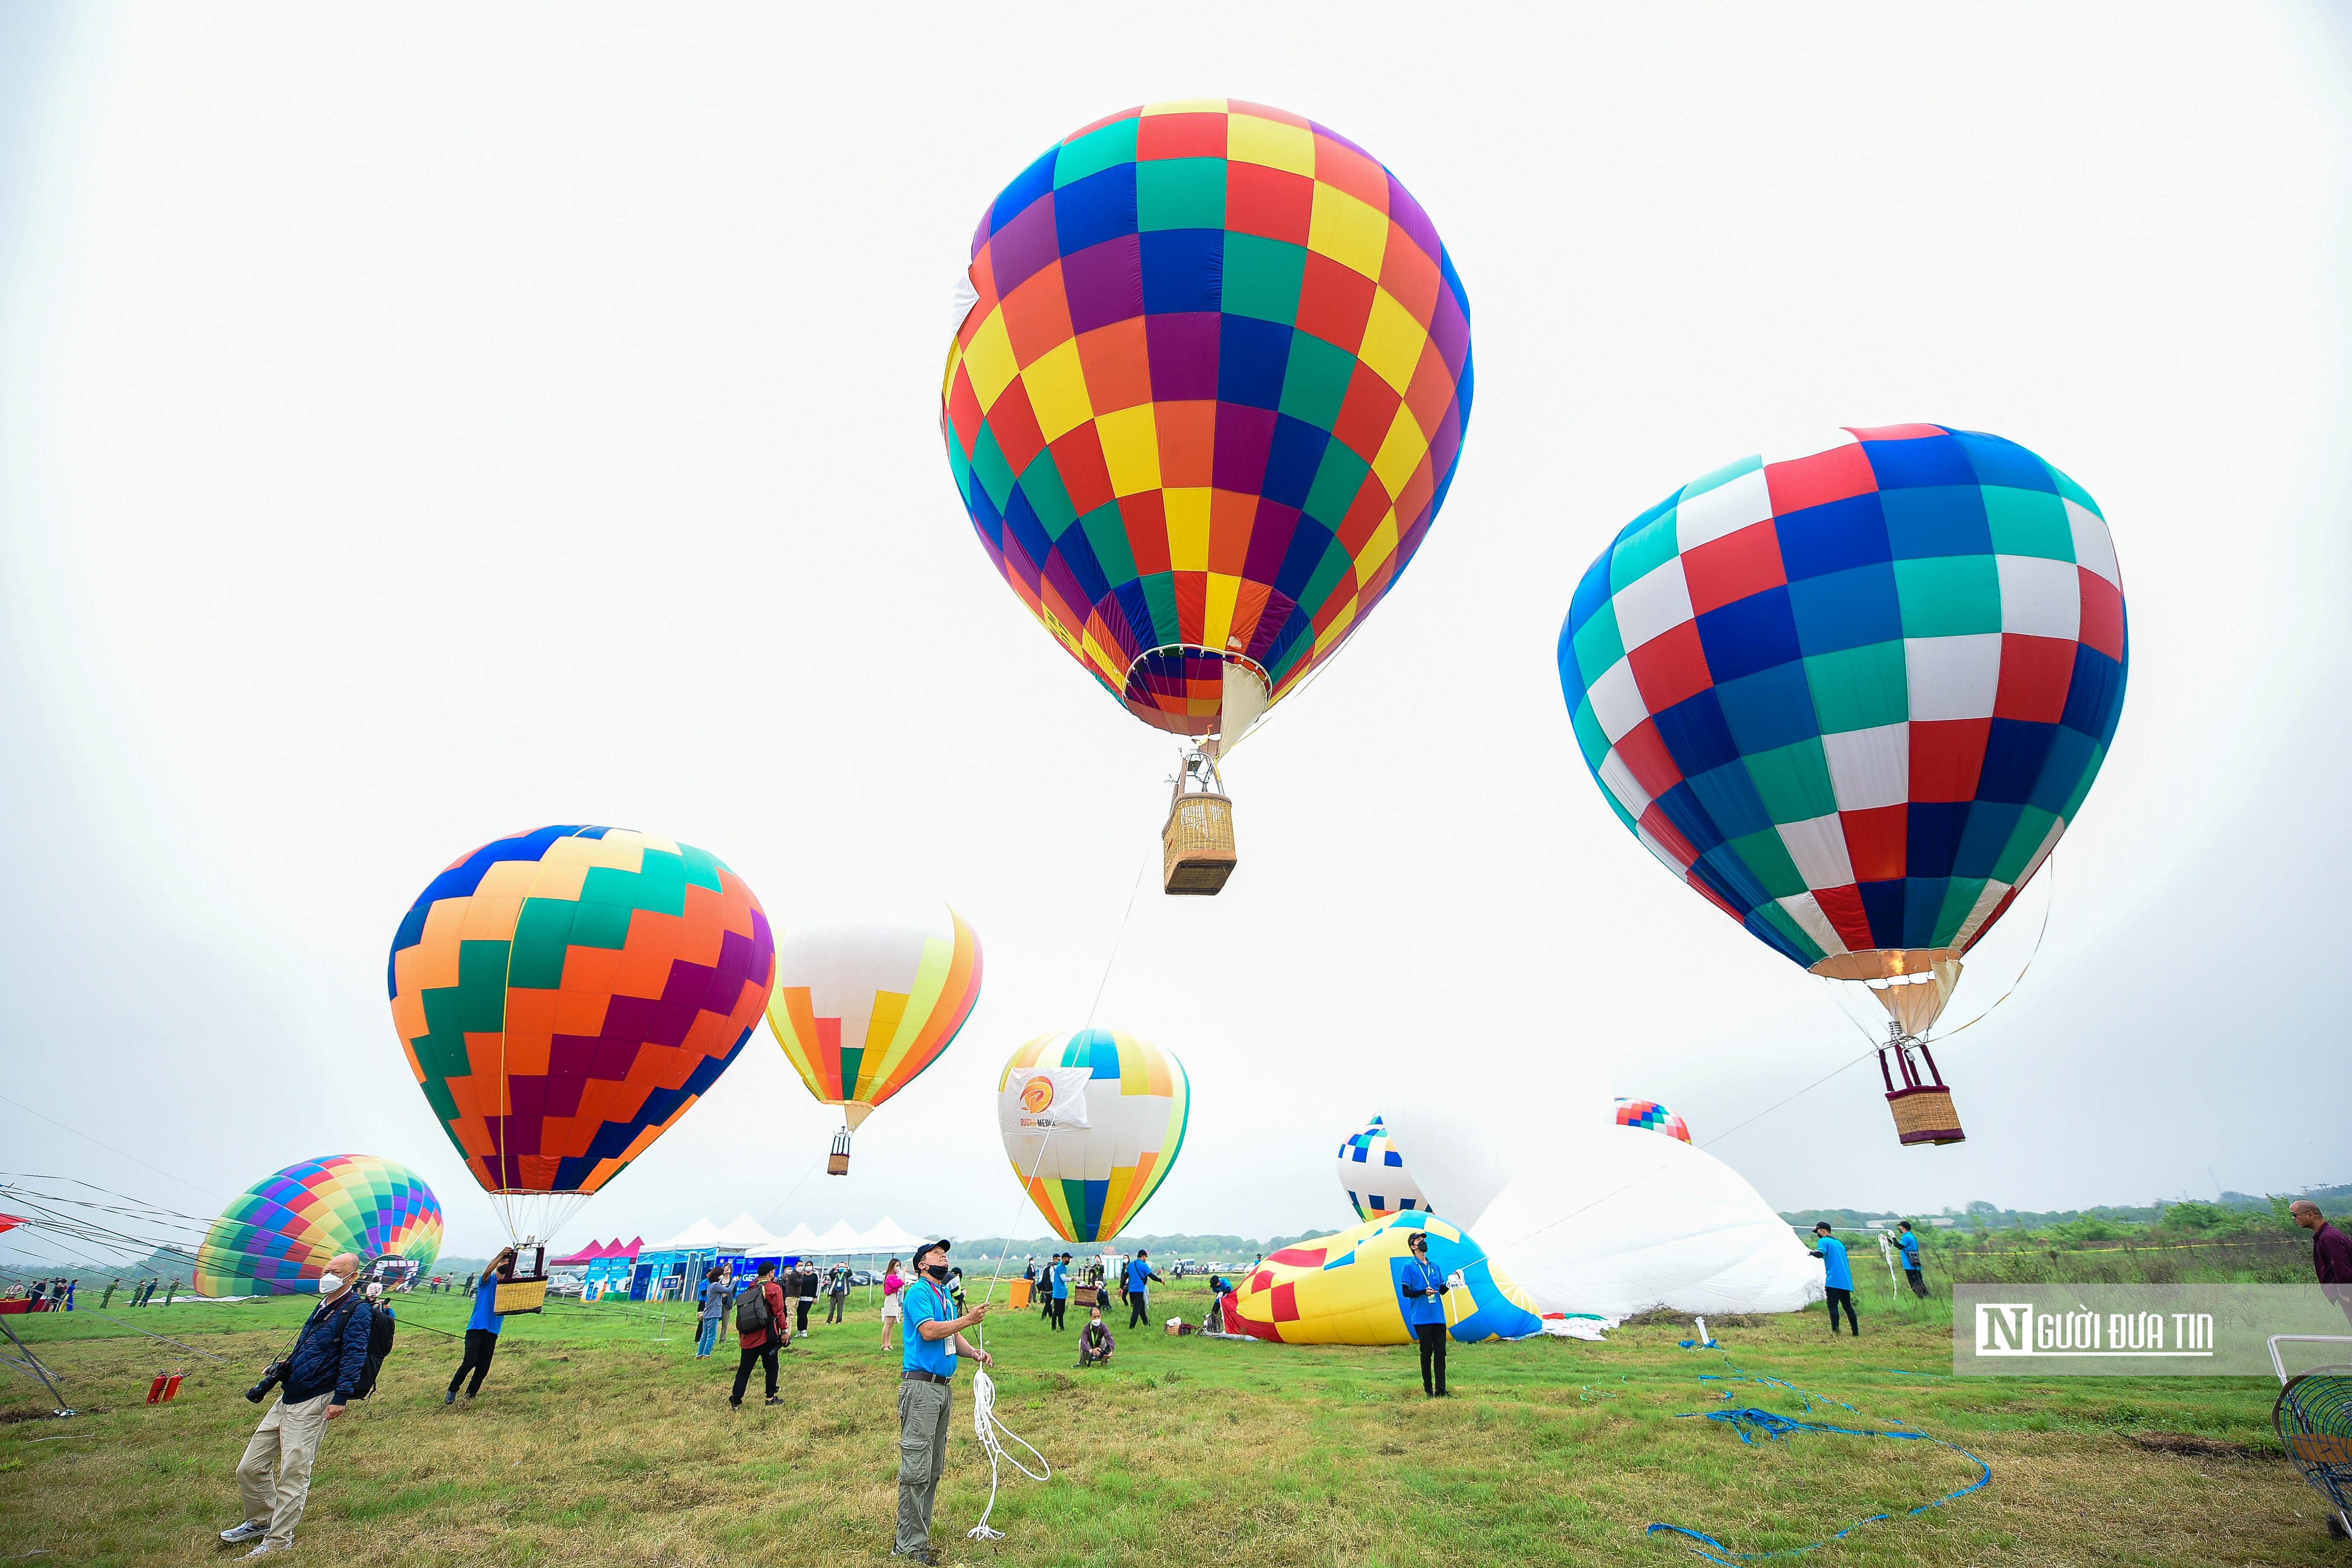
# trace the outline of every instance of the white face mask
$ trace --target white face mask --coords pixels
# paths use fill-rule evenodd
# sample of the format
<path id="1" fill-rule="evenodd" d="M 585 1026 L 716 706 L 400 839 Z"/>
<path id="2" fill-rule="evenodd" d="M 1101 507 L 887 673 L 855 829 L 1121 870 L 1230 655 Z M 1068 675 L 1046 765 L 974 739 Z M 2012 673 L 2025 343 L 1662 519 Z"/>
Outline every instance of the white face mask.
<path id="1" fill-rule="evenodd" d="M 320 1275 L 319 1281 L 319 1293 L 323 1296 L 333 1294 L 341 1289 L 345 1282 L 341 1278 L 331 1273 Z"/>

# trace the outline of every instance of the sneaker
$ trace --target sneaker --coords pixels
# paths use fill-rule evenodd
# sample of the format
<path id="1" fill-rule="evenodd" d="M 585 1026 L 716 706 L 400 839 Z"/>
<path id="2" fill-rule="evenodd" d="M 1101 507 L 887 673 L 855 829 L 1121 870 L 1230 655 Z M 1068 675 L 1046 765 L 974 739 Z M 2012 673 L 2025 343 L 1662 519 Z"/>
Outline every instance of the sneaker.
<path id="1" fill-rule="evenodd" d="M 765 1405 L 771 1406 L 780 1406 L 786 1403 L 777 1396 L 770 1396 L 765 1399 Z"/>
<path id="2" fill-rule="evenodd" d="M 274 1546 L 265 1539 L 251 1551 L 240 1555 L 240 1560 L 257 1558 L 265 1555 L 276 1554 L 280 1552 L 290 1550 L 290 1546 L 281 1548 Z"/>
<path id="3" fill-rule="evenodd" d="M 905 1561 L 922 1564 L 926 1568 L 936 1568 L 937 1560 L 933 1557 L 927 1545 L 908 1551 L 894 1550 L 891 1555 L 894 1561 Z"/>
<path id="4" fill-rule="evenodd" d="M 259 1538 L 267 1533 L 268 1524 L 244 1521 L 228 1530 L 218 1532 L 220 1541 L 225 1544 L 236 1544 Z"/>
<path id="5" fill-rule="evenodd" d="M 457 1396 L 457 1391 L 454 1388 L 447 1391 L 445 1396 L 445 1406 L 454 1405 Z"/>

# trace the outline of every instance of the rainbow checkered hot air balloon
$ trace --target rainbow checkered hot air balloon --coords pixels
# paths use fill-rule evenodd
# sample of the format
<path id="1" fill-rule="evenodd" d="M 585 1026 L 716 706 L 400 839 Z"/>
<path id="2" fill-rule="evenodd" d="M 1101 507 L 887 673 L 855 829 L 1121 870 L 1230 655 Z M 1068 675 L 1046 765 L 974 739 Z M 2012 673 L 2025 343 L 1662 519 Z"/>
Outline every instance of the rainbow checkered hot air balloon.
<path id="1" fill-rule="evenodd" d="M 1693 1142 L 1684 1118 L 1652 1100 L 1619 1098 L 1615 1101 L 1615 1123 L 1620 1126 L 1632 1127 L 1659 1131 L 1687 1143 Z"/>
<path id="2" fill-rule="evenodd" d="M 1341 1143 L 1337 1158 L 1340 1186 L 1360 1220 L 1368 1221 L 1401 1212 L 1428 1209 L 1428 1202 L 1404 1166 L 1402 1156 L 1396 1149 L 1381 1117 L 1376 1116 Z"/>
<path id="3" fill-rule="evenodd" d="M 954 1040 L 979 998 L 982 967 L 980 943 L 973 930 L 951 907 L 938 905 L 928 917 L 898 923 L 835 922 L 792 929 L 778 939 L 775 982 L 767 1006 L 768 1022 L 777 1042 L 812 1095 L 823 1104 L 843 1107 L 845 1125 L 835 1136 L 830 1173 L 846 1174 L 850 1131 L 929 1066 Z"/>
<path id="4" fill-rule="evenodd" d="M 1577 587 L 1557 648 L 1559 675 L 1582 752 L 1612 810 L 1674 874 L 1774 950 L 1817 974 L 1870 984 L 1892 1016 L 1881 1065 L 1903 1142 L 1948 1142 L 1962 1137 L 1948 1090 L 1922 1042 L 1957 983 L 1962 955 L 1991 928 L 2053 850 L 2095 782 L 2118 723 L 2128 667 L 2125 599 L 2108 526 L 2087 491 L 2032 451 L 1998 437 L 1928 425 L 1849 428 L 1787 453 L 1748 457 L 1699 477 L 1633 521 L 1595 561 Z"/>
<path id="5" fill-rule="evenodd" d="M 447 1134 L 518 1239 L 549 1240 L 564 1218 L 674 1124 L 735 1058 L 763 1011 L 774 970 L 774 947 L 761 903 L 739 877 L 707 851 L 628 829 L 558 825 L 500 838 L 458 859 L 427 885 L 399 925 L 387 967 L 393 1017 L 411 1066 Z"/>
<path id="6" fill-rule="evenodd" d="M 424 1179 L 407 1166 L 371 1155 L 346 1154 L 303 1161 L 274 1173 L 240 1194 L 211 1226 L 198 1249 L 194 1279 L 195 1291 L 207 1297 L 263 1296 L 312 1290 L 327 1262 L 344 1251 L 356 1255 L 363 1265 L 387 1256 L 412 1259 L 428 1270 L 441 1251 L 444 1229 L 442 1206 Z"/>
<path id="7" fill-rule="evenodd" d="M 1189 1118 L 1189 1079 L 1174 1056 L 1129 1035 L 1099 1027 L 1038 1037 L 1014 1051 L 999 1080 L 1000 1131 L 1013 1172 L 1057 1235 L 1072 1242 L 1109 1241 L 1131 1223 L 1166 1178 L 1179 1154 Z M 1020 1099 L 1004 1094 L 1018 1074 L 1032 1068 L 1071 1069 L 1081 1080 L 1086 1125 L 1061 1127 L 1045 1135 L 1020 1126 Z M 1049 1086 L 1032 1110 L 1054 1099 Z"/>
<path id="8" fill-rule="evenodd" d="M 1338 133 L 1286 110 L 1219 99 L 1149 105 L 1115 113 L 1065 138 L 1012 180 L 982 216 L 967 276 L 973 301 L 948 353 L 941 417 L 953 476 L 983 545 L 1013 592 L 1087 671 L 1145 723 L 1229 748 L 1267 707 L 1297 689 L 1387 593 L 1424 540 L 1454 477 L 1473 395 L 1467 298 L 1433 224 L 1388 168 Z"/>

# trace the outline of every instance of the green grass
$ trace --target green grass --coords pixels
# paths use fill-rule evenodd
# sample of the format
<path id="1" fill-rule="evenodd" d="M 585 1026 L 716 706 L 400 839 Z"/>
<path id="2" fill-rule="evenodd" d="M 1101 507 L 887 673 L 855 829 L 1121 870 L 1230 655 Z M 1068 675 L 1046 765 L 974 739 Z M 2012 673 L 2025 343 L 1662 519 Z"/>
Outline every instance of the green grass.
<path id="1" fill-rule="evenodd" d="M 1874 1512 L 1895 1514 L 1804 1560 L 1834 1563 L 2340 1563 L 2316 1498 L 2276 1452 L 2266 1424 L 2273 1391 L 2258 1379 L 1952 1379 L 1948 1304 L 1895 1305 L 1877 1293 L 1864 1301 L 1865 1338 L 1829 1340 L 1818 1313 L 1715 1325 L 1728 1355 L 1679 1351 L 1690 1330 L 1669 1322 L 1629 1324 L 1604 1344 L 1556 1341 L 1454 1348 L 1454 1400 L 1423 1401 L 1411 1349 L 1307 1348 L 1122 1333 L 1115 1366 L 1078 1373 L 1073 1340 L 1021 1313 L 997 1321 L 1001 1415 L 1055 1463 L 1045 1486 L 1007 1472 L 993 1521 L 1009 1537 L 991 1545 L 964 1540 L 986 1499 L 988 1474 L 971 1435 L 968 1380 L 960 1377 L 954 1442 L 934 1541 L 944 1560 L 979 1563 L 1693 1563 L 1686 1542 L 1643 1533 L 1654 1520 L 1688 1525 L 1748 1552 L 1799 1547 Z M 896 1369 L 868 1310 L 784 1359 L 784 1408 L 725 1407 L 733 1355 L 698 1363 L 683 1315 L 564 1303 L 509 1324 L 481 1401 L 445 1410 L 439 1400 L 457 1347 L 422 1326 L 461 1327 L 461 1297 L 407 1297 L 400 1345 L 376 1396 L 330 1428 L 299 1539 L 306 1552 L 361 1564 L 877 1561 L 887 1549 L 894 1495 Z M 213 1561 L 213 1533 L 237 1516 L 232 1469 L 258 1412 L 239 1397 L 307 1305 L 285 1301 L 115 1314 L 230 1359 L 223 1367 L 82 1313 L 16 1320 L 88 1413 L 66 1423 L 21 1418 L 46 1407 L 34 1383 L 0 1384 L 0 1558 L 122 1564 Z M 1725 1424 L 1676 1417 L 1735 1403 L 1804 1414 L 1783 1389 L 1701 1381 L 1731 1364 L 1860 1407 L 1860 1416 L 1819 1405 L 1813 1418 L 1860 1426 L 1906 1421 L 1991 1463 L 1991 1487 L 1913 1519 L 1906 1510 L 1973 1479 L 1969 1461 L 1930 1445 L 1819 1434 L 1745 1446 Z M 2242 1456 L 2185 1458 L 2143 1448 L 2133 1434 L 2192 1433 L 2243 1447 Z M 155 1370 L 188 1368 L 173 1405 L 142 1403 Z M 1202 1296 L 1180 1287 L 1154 1303 L 1197 1318 Z"/>

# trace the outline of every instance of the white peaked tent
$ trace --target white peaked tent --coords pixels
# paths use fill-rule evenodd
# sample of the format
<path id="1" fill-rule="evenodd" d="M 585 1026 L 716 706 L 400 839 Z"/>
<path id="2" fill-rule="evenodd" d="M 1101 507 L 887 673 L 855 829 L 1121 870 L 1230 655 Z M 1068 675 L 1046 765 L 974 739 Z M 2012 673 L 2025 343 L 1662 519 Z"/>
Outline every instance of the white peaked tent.
<path id="1" fill-rule="evenodd" d="M 863 1252 L 908 1254 L 926 1238 L 911 1235 L 898 1225 L 895 1219 L 887 1216 L 874 1227 L 858 1237 L 856 1250 Z"/>
<path id="2" fill-rule="evenodd" d="M 845 1255 L 865 1250 L 860 1235 L 843 1219 L 817 1238 L 809 1250 L 821 1255 Z"/>
<path id="3" fill-rule="evenodd" d="M 1608 1124 L 1556 1140 L 1550 1152 L 1529 1161 L 1477 1216 L 1476 1239 L 1542 1311 L 1628 1316 L 1657 1306 L 1689 1312 L 1791 1312 L 1822 1298 L 1822 1270 L 1790 1226 L 1737 1172 L 1700 1149 L 1653 1131 Z M 1418 1175 L 1421 1155 L 1407 1149 L 1406 1157 Z"/>
<path id="4" fill-rule="evenodd" d="M 758 1253 L 772 1250 L 774 1239 L 762 1226 L 745 1212 L 719 1231 L 719 1244 L 723 1247 L 741 1249 L 747 1253 Z"/>
<path id="5" fill-rule="evenodd" d="M 791 1231 L 781 1238 L 771 1238 L 769 1248 L 782 1256 L 800 1256 L 812 1255 L 820 1250 L 818 1238 L 804 1221 L 795 1225 Z"/>
<path id="6" fill-rule="evenodd" d="M 709 1251 L 726 1244 L 719 1230 L 707 1216 L 697 1220 L 677 1236 L 646 1250 L 661 1251 Z"/>

